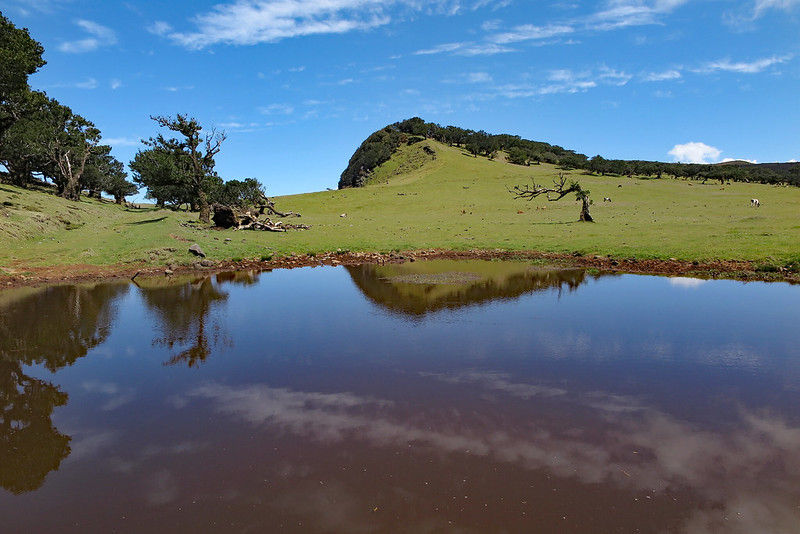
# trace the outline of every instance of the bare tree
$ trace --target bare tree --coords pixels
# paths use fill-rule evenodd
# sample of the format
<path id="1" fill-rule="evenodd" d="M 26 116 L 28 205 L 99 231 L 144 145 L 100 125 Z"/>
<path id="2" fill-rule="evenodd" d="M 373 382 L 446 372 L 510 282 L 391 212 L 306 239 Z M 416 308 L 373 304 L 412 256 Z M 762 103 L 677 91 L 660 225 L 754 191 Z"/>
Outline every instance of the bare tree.
<path id="1" fill-rule="evenodd" d="M 148 141 L 148 145 L 154 147 L 162 147 L 177 156 L 186 155 L 190 162 L 190 181 L 193 194 L 197 201 L 200 212 L 200 221 L 210 223 L 210 207 L 204 185 L 206 178 L 214 175 L 214 157 L 220 152 L 222 144 L 228 136 L 223 132 L 218 132 L 213 127 L 207 135 L 201 135 L 202 127 L 197 120 L 178 113 L 175 118 L 156 116 L 151 117 L 159 126 L 167 128 L 182 135 L 184 139 L 166 139 L 160 134 L 155 138 Z"/>
<path id="2" fill-rule="evenodd" d="M 592 203 L 589 197 L 590 191 L 583 189 L 577 181 L 573 180 L 567 184 L 567 180 L 563 173 L 559 173 L 559 177 L 553 180 L 553 186 L 549 187 L 544 187 L 533 182 L 529 185 L 520 186 L 516 185 L 508 191 L 514 195 L 515 200 L 521 198 L 529 201 L 542 195 L 546 195 L 548 201 L 557 201 L 572 193 L 576 193 L 576 200 L 581 201 L 582 205 L 579 221 L 593 222 L 593 219 L 589 212 L 589 208 Z"/>

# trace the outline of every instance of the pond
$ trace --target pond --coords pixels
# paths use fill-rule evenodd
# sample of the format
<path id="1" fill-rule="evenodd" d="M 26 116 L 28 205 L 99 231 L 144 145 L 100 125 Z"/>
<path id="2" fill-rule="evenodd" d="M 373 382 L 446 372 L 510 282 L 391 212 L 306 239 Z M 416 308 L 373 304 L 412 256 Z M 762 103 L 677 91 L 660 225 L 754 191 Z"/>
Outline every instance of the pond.
<path id="1" fill-rule="evenodd" d="M 800 286 L 628 275 L 600 276 L 577 270 L 560 271 L 524 262 L 422 261 L 405 264 L 226 273 L 175 279 L 158 278 L 116 283 L 0 291 L 0 532 L 443 532 L 796 532 L 800 523 Z"/>

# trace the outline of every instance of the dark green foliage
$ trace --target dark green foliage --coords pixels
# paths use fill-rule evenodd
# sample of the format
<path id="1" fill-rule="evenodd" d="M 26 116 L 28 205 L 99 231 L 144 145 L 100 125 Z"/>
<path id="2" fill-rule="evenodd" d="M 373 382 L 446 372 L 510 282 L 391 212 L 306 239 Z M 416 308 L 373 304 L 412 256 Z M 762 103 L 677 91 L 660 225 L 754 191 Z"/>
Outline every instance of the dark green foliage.
<path id="1" fill-rule="evenodd" d="M 226 136 L 224 132 L 217 132 L 213 127 L 208 134 L 202 134 L 203 128 L 196 119 L 180 113 L 174 117 L 154 116 L 150 117 L 160 126 L 180 135 L 176 138 L 167 138 L 160 134 L 144 142 L 148 146 L 161 151 L 172 157 L 180 174 L 180 184 L 188 188 L 189 200 L 192 206 L 198 208 L 200 222 L 210 223 L 211 210 L 207 191 L 210 187 L 207 181 L 215 177 L 215 157 L 220 151 Z"/>
<path id="2" fill-rule="evenodd" d="M 239 180 L 231 180 L 224 182 L 220 179 L 214 183 L 209 192 L 209 201 L 212 203 L 218 203 L 243 209 L 249 208 L 257 205 L 263 200 L 265 193 L 260 183 L 255 178 L 247 178 L 241 181 Z"/>
<path id="3" fill-rule="evenodd" d="M 339 188 L 363 186 L 375 168 L 388 160 L 401 144 L 415 141 L 421 137 L 432 139 L 453 146 L 462 147 L 469 155 L 493 158 L 500 149 L 508 154 L 507 160 L 511 163 L 521 165 L 541 162 L 558 165 L 565 169 L 582 169 L 595 174 L 634 176 L 658 179 L 665 175 L 694 180 L 717 180 L 723 183 L 734 181 L 743 181 L 800 186 L 800 163 L 784 163 L 750 164 L 746 162 L 734 162 L 722 164 L 689 164 L 634 160 L 610 160 L 598 155 L 590 159 L 582 154 L 543 142 L 531 141 L 513 135 L 503 134 L 496 135 L 452 126 L 443 127 L 433 123 L 427 123 L 417 116 L 388 126 L 370 136 L 355 152 L 339 181 Z"/>
<path id="4" fill-rule="evenodd" d="M 408 140 L 406 135 L 389 126 L 370 135 L 355 152 L 351 158 L 347 167 L 340 177 L 339 188 L 363 186 L 371 173 L 374 169 L 389 159 L 401 144 Z"/>
<path id="5" fill-rule="evenodd" d="M 60 196 L 77 201 L 83 189 L 89 189 L 92 195 L 99 197 L 101 191 L 108 191 L 120 202 L 125 195 L 135 193 L 135 187 L 125 179 L 124 166 L 110 155 L 110 147 L 100 145 L 100 132 L 93 123 L 41 92 L 31 90 L 27 82 L 28 77 L 46 63 L 42 58 L 43 49 L 41 44 L 32 39 L 26 29 L 18 29 L 0 13 L 0 162 L 8 172 L 0 174 L 0 180 L 24 186 L 41 179 L 53 181 Z"/>
<path id="6" fill-rule="evenodd" d="M 489 157 L 501 150 L 508 152 L 513 163 L 528 164 L 530 161 L 556 163 L 571 157 L 578 163 L 586 160 L 585 156 L 547 143 L 526 140 L 516 136 L 505 134 L 493 135 L 483 131 L 474 131 L 452 126 L 443 127 L 435 123 L 428 123 L 417 116 L 388 126 L 369 136 L 356 151 L 341 176 L 339 183 L 339 188 L 363 186 L 375 168 L 388 160 L 402 144 L 415 142 L 423 138 L 433 139 L 449 145 L 463 147 L 470 155 Z"/>
<path id="7" fill-rule="evenodd" d="M 16 28 L 13 23 L 0 12 L 0 135 L 14 120 L 13 113 L 11 109 L 18 94 L 28 89 L 27 78 L 46 63 L 42 58 L 43 48 L 41 44 L 31 38 L 27 30 Z"/>
<path id="8" fill-rule="evenodd" d="M 189 183 L 188 162 L 185 158 L 177 158 L 168 150 L 158 147 L 139 151 L 129 165 L 133 175 L 133 179 L 136 184 L 147 189 L 146 197 L 154 199 L 159 206 L 171 205 L 175 207 L 192 202 L 191 188 Z"/>

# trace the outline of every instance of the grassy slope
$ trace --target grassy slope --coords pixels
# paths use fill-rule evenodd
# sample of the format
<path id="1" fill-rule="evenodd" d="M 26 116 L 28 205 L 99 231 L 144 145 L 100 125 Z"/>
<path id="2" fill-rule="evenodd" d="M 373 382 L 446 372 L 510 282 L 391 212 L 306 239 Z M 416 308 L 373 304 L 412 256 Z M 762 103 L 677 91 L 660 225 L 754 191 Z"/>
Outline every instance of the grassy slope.
<path id="1" fill-rule="evenodd" d="M 579 207 L 570 196 L 558 202 L 514 200 L 505 188 L 531 179 L 547 182 L 559 172 L 550 165 L 523 167 L 466 155 L 461 150 L 426 141 L 437 153 L 436 160 L 419 163 L 422 143 L 401 149 L 400 153 L 377 170 L 373 184 L 364 188 L 289 196 L 276 199 L 280 208 L 304 213 L 302 221 L 313 226 L 312 230 L 282 234 L 199 229 L 180 225 L 195 220 L 197 215 L 153 210 L 132 211 L 110 204 L 87 200 L 74 204 L 44 193 L 0 185 L 0 267 L 18 271 L 28 266 L 88 264 L 191 262 L 186 250 L 191 241 L 199 243 L 212 259 L 257 258 L 263 255 L 330 251 L 338 249 L 388 251 L 395 249 L 445 248 L 455 249 L 496 248 L 662 258 L 772 260 L 783 263 L 800 257 L 800 189 L 768 186 L 759 184 L 704 185 L 668 179 L 651 180 L 575 175 L 593 193 L 595 224 L 576 223 Z M 760 198 L 762 208 L 749 208 L 749 198 Z M 611 196 L 613 203 L 602 203 L 603 196 Z"/>

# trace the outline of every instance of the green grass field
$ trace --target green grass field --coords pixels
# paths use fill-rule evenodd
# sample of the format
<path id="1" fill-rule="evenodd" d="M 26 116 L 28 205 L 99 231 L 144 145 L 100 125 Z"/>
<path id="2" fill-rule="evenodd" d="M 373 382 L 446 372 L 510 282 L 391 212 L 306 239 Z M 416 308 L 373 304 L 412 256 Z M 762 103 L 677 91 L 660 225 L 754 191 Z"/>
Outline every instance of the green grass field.
<path id="1" fill-rule="evenodd" d="M 303 194 L 276 198 L 279 209 L 302 212 L 302 222 L 312 225 L 311 230 L 282 233 L 213 230 L 185 224 L 196 220 L 197 214 L 150 209 L 131 210 L 109 203 L 85 199 L 75 204 L 46 193 L 0 185 L 0 270 L 18 273 L 28 267 L 97 265 L 191 263 L 186 247 L 196 241 L 212 260 L 222 260 L 342 250 L 383 251 L 433 248 L 452 249 L 505 249 L 688 260 L 732 259 L 782 264 L 800 260 L 800 189 L 741 183 L 725 186 L 669 179 L 654 180 L 620 177 L 601 177 L 572 173 L 592 193 L 594 224 L 577 222 L 580 207 L 570 196 L 558 202 L 513 200 L 506 187 L 531 181 L 548 182 L 560 171 L 551 165 L 525 167 L 468 156 L 461 150 L 429 141 L 404 148 L 374 173 L 372 184 L 364 188 Z M 434 161 L 420 154 L 425 143 L 437 152 Z M 762 207 L 750 208 L 750 198 L 759 198 Z M 612 203 L 602 203 L 603 197 L 611 197 Z"/>

